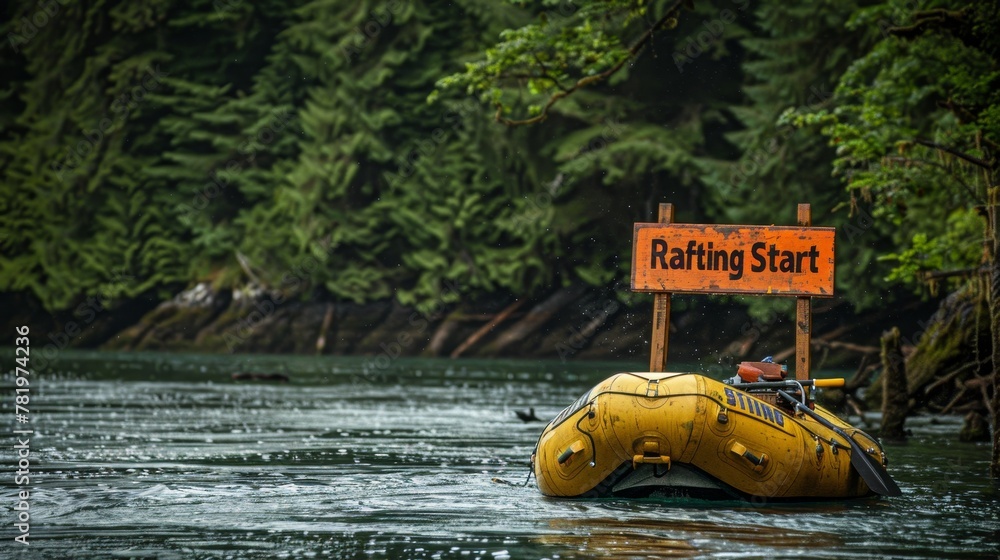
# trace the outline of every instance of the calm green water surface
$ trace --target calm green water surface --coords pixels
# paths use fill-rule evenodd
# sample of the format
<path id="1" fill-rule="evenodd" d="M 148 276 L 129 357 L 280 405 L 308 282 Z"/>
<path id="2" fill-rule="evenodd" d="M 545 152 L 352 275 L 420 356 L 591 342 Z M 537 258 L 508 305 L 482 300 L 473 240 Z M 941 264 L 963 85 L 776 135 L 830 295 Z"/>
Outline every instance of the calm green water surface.
<path id="1" fill-rule="evenodd" d="M 541 424 L 519 422 L 512 411 L 533 406 L 540 418 L 550 418 L 607 374 L 642 365 L 508 361 L 395 360 L 381 371 L 364 359 L 84 353 L 64 353 L 53 371 L 35 377 L 32 387 L 32 478 L 30 547 L 13 543 L 13 435 L 0 451 L 5 501 L 0 557 L 9 558 L 386 558 L 496 560 L 512 558 L 995 558 L 1000 554 L 1000 509 L 997 489 L 987 478 L 989 445 L 957 443 L 958 419 L 911 419 L 914 438 L 907 445 L 887 446 L 891 473 L 905 492 L 900 499 L 760 507 L 736 502 L 572 501 L 543 498 L 535 488 L 497 484 L 493 477 L 522 483 Z M 232 372 L 286 372 L 290 383 L 233 382 Z M 12 372 L 5 371 L 2 407 L 6 427 L 14 428 Z"/>

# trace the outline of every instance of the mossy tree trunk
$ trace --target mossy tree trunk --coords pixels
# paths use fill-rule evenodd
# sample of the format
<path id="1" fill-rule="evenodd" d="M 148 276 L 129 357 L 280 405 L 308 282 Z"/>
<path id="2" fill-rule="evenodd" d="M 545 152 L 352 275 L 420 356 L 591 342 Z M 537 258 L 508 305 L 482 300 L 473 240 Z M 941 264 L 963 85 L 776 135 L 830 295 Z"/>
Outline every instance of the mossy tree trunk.
<path id="1" fill-rule="evenodd" d="M 893 440 L 905 440 L 904 424 L 909 407 L 909 400 L 905 364 L 900 347 L 900 331 L 896 326 L 890 331 L 884 333 L 881 340 L 881 356 L 883 368 L 882 418 L 881 437 Z"/>
<path id="2" fill-rule="evenodd" d="M 998 203 L 1000 203 L 1000 187 L 994 187 L 989 188 L 988 221 L 989 237 L 991 241 L 989 245 L 990 257 L 990 299 L 989 303 L 992 347 L 993 382 L 993 394 L 991 407 L 993 431 L 993 452 L 990 472 L 992 478 L 1000 478 L 1000 259 L 998 253 L 1000 249 L 1000 230 L 998 220 Z"/>

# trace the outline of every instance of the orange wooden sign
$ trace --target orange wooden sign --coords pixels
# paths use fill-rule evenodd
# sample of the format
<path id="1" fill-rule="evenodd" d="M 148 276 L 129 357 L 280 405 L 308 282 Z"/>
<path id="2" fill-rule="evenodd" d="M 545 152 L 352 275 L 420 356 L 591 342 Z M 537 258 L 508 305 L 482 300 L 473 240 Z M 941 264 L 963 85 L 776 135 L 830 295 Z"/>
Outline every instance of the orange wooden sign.
<path id="1" fill-rule="evenodd" d="M 708 293 L 721 294 L 761 294 L 799 296 L 832 296 L 834 289 L 834 260 L 835 228 L 821 227 L 672 224 L 635 223 L 632 274 L 632 291 L 644 292 Z"/>

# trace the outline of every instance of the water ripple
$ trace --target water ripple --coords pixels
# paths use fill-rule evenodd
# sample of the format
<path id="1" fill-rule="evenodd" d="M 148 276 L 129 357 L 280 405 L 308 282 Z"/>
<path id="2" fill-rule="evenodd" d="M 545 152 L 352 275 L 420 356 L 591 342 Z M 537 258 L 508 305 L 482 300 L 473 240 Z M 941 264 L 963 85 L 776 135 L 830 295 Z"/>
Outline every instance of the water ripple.
<path id="1" fill-rule="evenodd" d="M 361 360 L 259 357 L 253 364 L 292 373 L 292 384 L 237 384 L 228 379 L 232 369 L 248 366 L 220 356 L 69 354 L 73 366 L 39 383 L 32 449 L 38 449 L 32 482 L 32 546 L 17 558 L 390 558 L 488 560 L 514 558 L 745 558 L 807 556 L 811 558 L 996 558 L 1000 519 L 996 488 L 985 479 L 990 447 L 953 443 L 958 423 L 914 421 L 915 438 L 905 446 L 888 446 L 892 472 L 905 492 L 900 499 L 757 507 L 741 503 L 671 502 L 614 500 L 570 501 L 543 498 L 535 488 L 494 484 L 496 476 L 520 484 L 541 425 L 518 422 L 512 410 L 534 407 L 539 417 L 551 417 L 611 370 L 611 366 L 396 360 L 393 374 L 404 382 L 360 383 Z M 0 464 L 13 465 L 12 449 L 0 448 Z"/>

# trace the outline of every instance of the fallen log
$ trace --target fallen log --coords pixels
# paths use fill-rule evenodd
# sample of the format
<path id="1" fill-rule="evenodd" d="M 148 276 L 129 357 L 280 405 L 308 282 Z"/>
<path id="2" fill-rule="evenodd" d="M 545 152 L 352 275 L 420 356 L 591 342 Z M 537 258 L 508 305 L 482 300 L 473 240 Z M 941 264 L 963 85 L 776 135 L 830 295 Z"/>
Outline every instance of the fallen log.
<path id="1" fill-rule="evenodd" d="M 864 354 L 877 354 L 881 351 L 878 347 L 863 345 L 848 342 L 836 341 L 816 340 L 811 342 L 813 346 L 818 348 L 841 349 Z"/>
<path id="2" fill-rule="evenodd" d="M 473 333 L 461 344 L 452 351 L 450 358 L 454 359 L 460 356 L 466 350 L 477 342 L 484 336 L 495 328 L 514 312 L 523 305 L 526 300 L 522 299 L 518 299 L 498 313 L 487 323 Z"/>
<path id="3" fill-rule="evenodd" d="M 951 412 L 953 408 L 959 409 L 962 407 L 956 407 L 963 399 L 966 393 L 965 389 L 961 389 L 963 390 L 958 391 L 949 403 L 945 407 L 941 409 L 939 413 L 943 415 Z M 964 403 L 967 405 L 968 403 Z"/>
<path id="4" fill-rule="evenodd" d="M 814 338 L 810 341 L 814 346 L 820 341 L 830 341 L 849 331 L 853 327 L 847 326 L 842 326 L 823 335 Z M 777 363 L 783 362 L 795 354 L 795 346 L 786 348 L 773 355 L 773 361 Z"/>
<path id="5" fill-rule="evenodd" d="M 451 335 L 459 325 L 459 320 L 449 314 L 435 330 L 427 346 L 422 355 L 434 357 L 441 355 L 445 344 Z"/>
<path id="6" fill-rule="evenodd" d="M 827 333 L 812 338 L 811 342 L 813 346 L 825 343 L 833 343 L 837 338 L 858 327 L 872 323 L 881 319 L 883 317 L 878 313 L 871 313 L 850 325 L 843 325 Z M 782 362 L 795 355 L 795 347 L 790 346 L 772 355 L 775 362 Z M 857 345 L 857 350 L 864 349 L 866 354 L 868 348 L 875 348 Z M 909 304 L 901 309 L 905 310 L 913 307 L 917 304 Z M 842 344 L 851 344 L 849 343 L 839 343 Z M 876 349 L 874 353 L 879 351 Z"/>
<path id="7" fill-rule="evenodd" d="M 979 376 L 965 381 L 964 385 L 969 388 L 987 388 L 992 385 L 992 381 L 989 377 L 985 376 Z"/>
<path id="8" fill-rule="evenodd" d="M 504 351 L 507 347 L 516 342 L 522 341 L 539 329 L 564 307 L 578 300 L 585 290 L 583 286 L 577 285 L 570 287 L 563 287 L 535 306 L 519 321 L 500 334 L 486 349 L 486 353 L 495 355 Z"/>
<path id="9" fill-rule="evenodd" d="M 870 363 L 872 358 L 870 354 L 864 354 L 858 368 L 853 376 L 845 383 L 844 391 L 849 394 L 854 394 L 858 389 L 869 386 L 870 377 L 873 372 L 878 370 L 881 365 L 879 362 Z"/>
<path id="10" fill-rule="evenodd" d="M 925 386 L 923 391 L 925 395 L 929 394 L 936 389 L 952 381 L 960 374 L 973 367 L 979 367 L 979 362 L 966 364 L 955 369 L 939 379 Z"/>
<path id="11" fill-rule="evenodd" d="M 326 339 L 335 309 L 333 303 L 328 303 L 325 312 L 321 325 L 320 330 L 315 343 L 315 350 L 317 355 L 321 355 L 326 345 Z"/>

